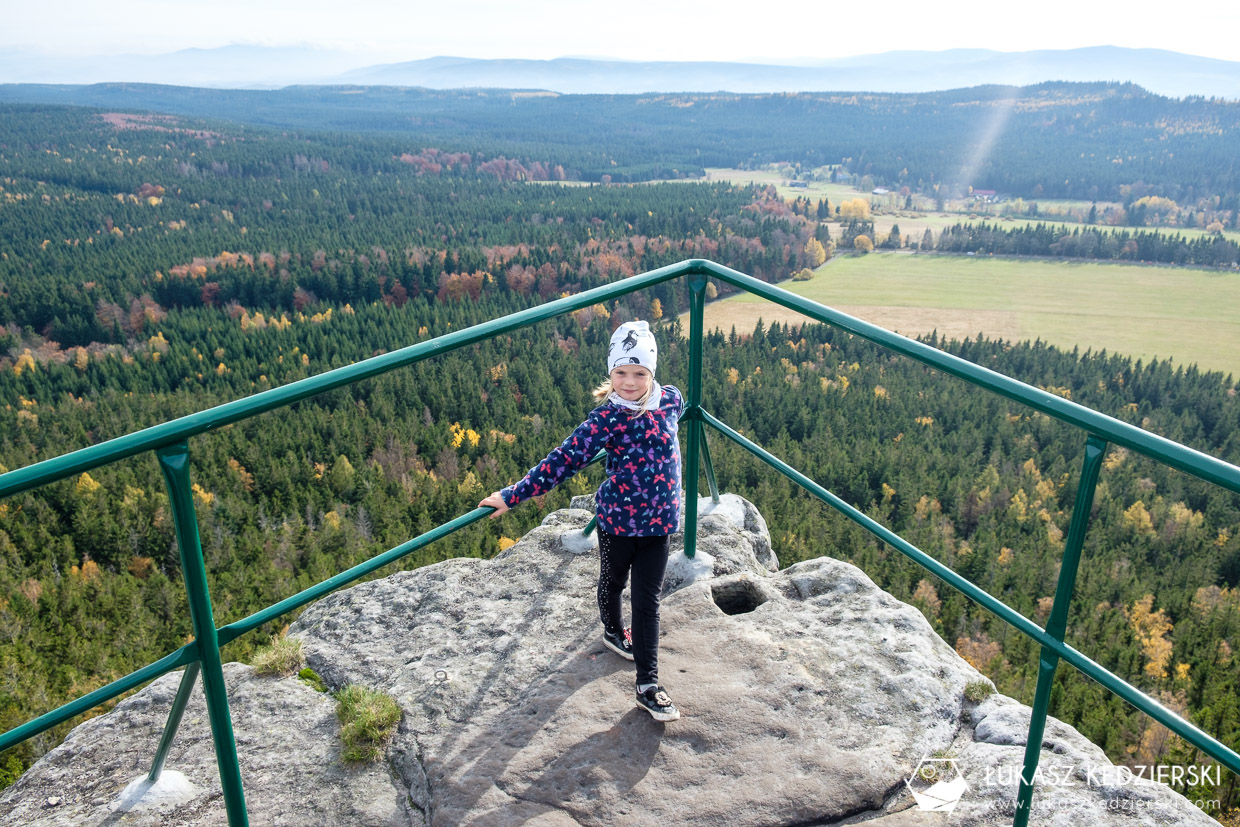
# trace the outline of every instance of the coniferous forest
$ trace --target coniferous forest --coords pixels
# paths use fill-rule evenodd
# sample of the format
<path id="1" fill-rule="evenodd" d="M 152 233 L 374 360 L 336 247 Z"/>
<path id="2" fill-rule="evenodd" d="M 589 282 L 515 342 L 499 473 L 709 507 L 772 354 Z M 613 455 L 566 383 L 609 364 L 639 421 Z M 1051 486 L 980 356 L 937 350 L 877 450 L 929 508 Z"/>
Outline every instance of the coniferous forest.
<path id="1" fill-rule="evenodd" d="M 571 180 L 629 182 L 700 175 L 704 168 L 786 163 L 803 172 L 829 168 L 894 189 L 906 186 L 931 198 L 976 186 L 1025 198 L 1065 198 L 1133 202 L 1150 195 L 1235 213 L 1240 203 L 1240 173 L 1233 160 L 1240 114 L 1234 102 L 1196 97 L 1170 100 L 1132 84 L 1051 82 L 1028 87 L 986 86 L 919 94 L 823 92 L 763 94 L 703 93 L 631 95 L 576 95 L 493 89 L 432 90 L 419 88 L 294 86 L 278 90 L 191 89 L 147 84 L 111 83 L 77 86 L 19 84 L 0 86 L 0 102 L 84 105 L 124 111 L 143 110 L 236 121 L 288 130 L 336 129 L 338 137 L 323 139 L 347 154 L 357 146 L 356 136 L 393 137 L 417 134 L 425 146 L 452 147 L 455 152 L 544 163 L 551 179 L 558 165 Z"/>
<path id="2" fill-rule="evenodd" d="M 515 153 L 494 135 L 472 142 L 411 132 L 320 132 L 58 106 L 0 106 L 0 472 L 685 258 L 705 257 L 772 282 L 818 263 L 840 228 L 767 189 L 707 183 L 575 185 L 562 180 L 589 148 L 528 141 Z M 612 327 L 634 317 L 660 324 L 661 381 L 685 384 L 687 351 L 674 318 L 688 307 L 683 285 L 665 284 L 198 437 L 191 442 L 195 492 L 217 623 L 231 622 L 472 509 L 482 496 L 516 479 L 586 415 Z M 1047 617 L 1084 451 L 1084 434 L 821 325 L 714 332 L 705 344 L 707 409 L 1038 623 Z M 170 652 L 191 634 L 167 499 L 152 456 L 139 457 L 0 502 L 0 729 L 6 730 Z M 1234 747 L 1240 739 L 1240 497 L 1111 447 L 1102 475 L 1068 629 L 1069 642 Z M 855 562 L 892 594 L 919 607 L 943 636 L 1008 694 L 1031 700 L 1039 652 L 1028 641 L 727 442 L 711 438 L 720 486 L 751 499 L 766 515 L 782 565 L 827 554 Z M 932 342 L 945 350 L 1231 462 L 1240 463 L 1240 404 L 1232 377 L 1100 353 L 1065 353 L 1035 342 Z M 1192 763 L 1202 756 L 1068 667 L 1059 671 L 1050 709 L 1124 763 Z M 494 554 L 600 478 L 596 468 L 548 496 L 425 548 L 399 565 Z M 0 755 L 0 778 L 8 783 L 67 733 L 68 725 Z M 1218 788 L 1182 790 L 1235 808 L 1240 791 L 1228 773 Z M 231 643 L 224 656 L 244 661 L 278 626 Z M 943 233 L 942 239 L 1016 243 L 971 227 Z"/>

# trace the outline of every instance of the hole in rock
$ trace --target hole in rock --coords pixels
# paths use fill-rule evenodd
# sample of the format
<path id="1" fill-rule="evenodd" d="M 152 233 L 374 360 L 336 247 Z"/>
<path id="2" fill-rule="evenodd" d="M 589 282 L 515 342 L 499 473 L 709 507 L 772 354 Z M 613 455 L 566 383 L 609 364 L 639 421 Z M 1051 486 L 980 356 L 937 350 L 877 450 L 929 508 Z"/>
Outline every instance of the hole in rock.
<path id="1" fill-rule="evenodd" d="M 737 615 L 751 612 L 769 599 L 756 584 L 749 580 L 734 580 L 723 583 L 712 584 L 711 589 L 712 597 L 715 603 L 726 615 Z"/>

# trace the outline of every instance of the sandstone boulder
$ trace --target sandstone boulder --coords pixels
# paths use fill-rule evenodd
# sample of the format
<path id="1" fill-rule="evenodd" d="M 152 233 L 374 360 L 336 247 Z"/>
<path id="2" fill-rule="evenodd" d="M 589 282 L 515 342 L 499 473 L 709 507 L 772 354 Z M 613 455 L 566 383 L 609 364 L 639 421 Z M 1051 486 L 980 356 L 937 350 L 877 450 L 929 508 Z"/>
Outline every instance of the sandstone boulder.
<path id="1" fill-rule="evenodd" d="M 0 797 L 0 824 L 67 827 L 91 825 L 225 825 L 227 821 L 204 699 L 199 688 L 192 694 L 160 780 L 152 790 L 144 784 L 180 681 L 180 672 L 165 675 L 109 712 L 76 727 L 62 744 L 43 757 Z M 410 824 L 411 813 L 403 782 L 386 763 L 349 767 L 341 761 L 341 744 L 334 700 L 298 680 L 256 676 L 250 666 L 230 662 L 223 667 L 251 825 L 337 824 L 390 826 Z"/>
<path id="2" fill-rule="evenodd" d="M 951 818 L 952 825 L 1010 824 L 1029 711 L 1012 699 L 994 695 L 979 705 L 965 700 L 965 686 L 984 679 L 937 636 L 920 612 L 895 600 L 850 564 L 822 557 L 778 571 L 762 515 L 741 498 L 723 497 L 718 505 L 702 500 L 698 559 L 671 566 L 663 606 L 660 677 L 684 715 L 677 723 L 659 724 L 633 705 L 633 665 L 602 647 L 595 598 L 597 555 L 583 552 L 578 539 L 591 514 L 587 507 L 561 510 L 493 560 L 458 559 L 345 589 L 309 607 L 290 630 L 304 645 L 309 663 L 335 689 L 354 682 L 390 692 L 405 713 L 385 764 L 362 770 L 341 768 L 329 718 L 330 701 L 294 680 L 257 679 L 239 665 L 228 669 L 252 823 L 316 824 L 557 825 L 659 825 L 943 824 L 944 814 L 919 810 L 907 781 L 926 760 L 950 761 L 968 783 Z M 113 760 L 113 754 L 150 756 L 175 686 L 170 676 L 80 729 L 0 799 L 4 823 L 104 823 L 112 800 L 142 768 L 139 759 Z M 1073 765 L 1038 784 L 1031 824 L 1214 824 L 1168 787 L 1101 783 L 1106 757 L 1072 729 L 1052 719 L 1043 744 L 1043 765 Z M 199 792 L 188 802 L 125 815 L 125 824 L 224 823 L 205 718 L 200 706 L 195 720 L 187 720 L 168 769 L 183 771 Z M 49 820 L 48 796 L 73 794 L 75 822 Z"/>

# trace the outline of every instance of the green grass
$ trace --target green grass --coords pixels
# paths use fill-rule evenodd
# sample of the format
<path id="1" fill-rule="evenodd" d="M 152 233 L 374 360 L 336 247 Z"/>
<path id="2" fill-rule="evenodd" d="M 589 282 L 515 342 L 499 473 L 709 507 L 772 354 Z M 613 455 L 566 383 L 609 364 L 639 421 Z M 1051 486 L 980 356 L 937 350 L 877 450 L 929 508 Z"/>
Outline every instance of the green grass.
<path id="1" fill-rule="evenodd" d="M 965 698 L 971 702 L 975 703 L 979 703 L 985 700 L 993 694 L 995 690 L 993 685 L 987 680 L 980 680 L 970 682 L 965 686 L 964 693 Z"/>
<path id="2" fill-rule="evenodd" d="M 364 762 L 377 760 L 382 757 L 384 751 L 402 717 L 402 712 L 396 700 L 390 695 L 355 684 L 349 684 L 337 696 L 337 715 L 340 721 L 344 760 L 354 762 Z"/>
<path id="3" fill-rule="evenodd" d="M 1240 275 L 1184 268 L 1135 266 L 1102 263 L 920 255 L 890 253 L 838 257 L 820 268 L 812 281 L 782 283 L 782 288 L 912 337 L 936 330 L 950 339 L 983 336 L 1015 341 L 1039 339 L 1063 349 L 1102 350 L 1148 361 L 1154 358 L 1240 375 Z M 707 329 L 750 331 L 759 316 L 766 321 L 803 321 L 804 317 L 747 294 L 708 304 L 705 315 Z"/>
<path id="4" fill-rule="evenodd" d="M 286 677 L 296 674 L 305 665 L 301 639 L 295 638 L 281 637 L 277 635 L 271 638 L 269 645 L 256 651 L 251 660 L 251 664 L 257 674 Z"/>
<path id="5" fill-rule="evenodd" d="M 928 226 L 936 235 L 944 228 L 961 222 L 980 221 L 998 222 L 1006 228 L 1040 223 L 1077 225 L 1069 214 L 1074 211 L 1087 214 L 1092 202 L 1080 200 L 1025 198 L 1025 204 L 1038 204 L 1041 215 L 1034 217 L 1004 217 L 999 214 L 1008 204 L 978 204 L 966 199 L 951 199 L 944 203 L 945 211 L 935 211 L 933 200 L 921 195 L 913 194 L 915 211 L 903 211 L 903 199 L 895 194 L 877 196 L 845 184 L 811 182 L 807 188 L 793 188 L 786 186 L 786 178 L 773 170 L 755 170 L 708 168 L 706 172 L 709 180 L 743 184 L 774 185 L 779 195 L 789 199 L 800 196 L 816 200 L 827 197 L 833 207 L 845 200 L 864 198 L 878 210 L 874 217 L 878 234 L 889 233 L 892 222 L 900 224 L 902 235 L 912 235 L 916 242 Z M 1147 227 L 1141 229 L 1172 235 L 1179 234 L 1190 239 L 1203 235 L 1205 231 L 1197 228 Z M 1099 211 L 1120 205 L 1111 202 L 1096 202 Z M 1240 232 L 1229 230 L 1223 234 L 1233 240 L 1240 241 Z M 1108 230 L 1112 228 L 1099 225 L 1099 229 Z"/>
<path id="6" fill-rule="evenodd" d="M 783 176 L 772 170 L 748 170 L 740 169 L 706 168 L 707 179 L 711 181 L 725 181 L 737 184 L 753 183 L 761 186 L 774 185 L 779 195 L 784 198 L 807 197 L 816 200 L 826 197 L 833 206 L 841 201 L 859 197 L 869 198 L 869 194 L 859 192 L 850 185 L 821 182 L 810 182 L 807 188 L 794 188 L 786 186 L 787 177 Z"/>

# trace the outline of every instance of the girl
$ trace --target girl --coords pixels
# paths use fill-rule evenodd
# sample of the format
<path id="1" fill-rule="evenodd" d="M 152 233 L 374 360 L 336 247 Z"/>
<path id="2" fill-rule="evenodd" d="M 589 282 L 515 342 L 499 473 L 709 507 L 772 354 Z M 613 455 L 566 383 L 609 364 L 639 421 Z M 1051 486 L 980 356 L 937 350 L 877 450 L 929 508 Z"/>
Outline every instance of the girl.
<path id="1" fill-rule="evenodd" d="M 612 335 L 608 355 L 609 379 L 593 392 L 600 403 L 561 445 L 527 473 L 522 480 L 483 499 L 478 505 L 495 508 L 494 519 L 524 499 L 544 494 L 583 468 L 601 448 L 606 451 L 606 477 L 595 495 L 600 558 L 597 595 L 605 647 L 636 663 L 636 703 L 659 721 L 676 721 L 681 715 L 658 682 L 659 604 L 669 548 L 669 536 L 679 528 L 681 491 L 681 461 L 677 437 L 678 419 L 685 405 L 680 390 L 670 385 L 660 387 L 654 380 L 658 347 L 646 321 L 623 323 Z M 624 629 L 619 598 L 631 571 L 631 630 Z"/>

